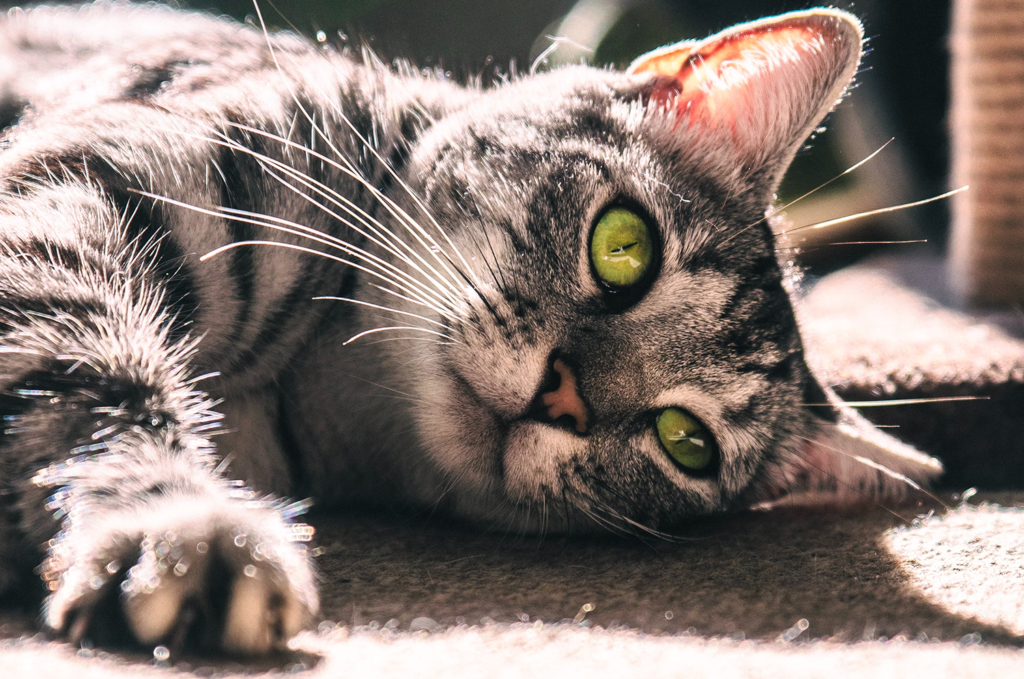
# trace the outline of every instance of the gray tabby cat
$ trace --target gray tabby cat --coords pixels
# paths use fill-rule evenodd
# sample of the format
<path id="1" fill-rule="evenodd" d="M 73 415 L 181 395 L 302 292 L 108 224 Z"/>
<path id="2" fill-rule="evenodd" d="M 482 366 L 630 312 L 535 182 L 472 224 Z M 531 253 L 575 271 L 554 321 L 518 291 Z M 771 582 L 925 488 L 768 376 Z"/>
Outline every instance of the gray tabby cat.
<path id="1" fill-rule="evenodd" d="M 37 564 L 48 591 L 44 624 L 73 640 L 198 647 L 256 654 L 280 646 L 318 613 L 316 579 L 304 544 L 310 530 L 290 520 L 302 508 L 272 498 L 312 496 L 323 507 L 355 503 L 439 505 L 458 517 L 524 531 L 637 530 L 660 534 L 677 522 L 803 491 L 898 498 L 908 478 L 923 482 L 941 471 L 937 462 L 870 428 L 816 382 L 806 365 L 790 298 L 785 246 L 772 232 L 773 193 L 797 149 L 844 93 L 860 61 L 862 30 L 854 16 L 823 8 L 772 18 L 644 55 L 625 73 L 576 66 L 523 77 L 483 91 L 317 47 L 291 34 L 270 35 L 223 20 L 161 8 L 101 2 L 82 9 L 46 8 L 13 12 L 0 26 L 0 107 L 9 121 L 0 153 L 0 406 L 5 426 L 0 444 L 0 589 L 9 590 Z"/>

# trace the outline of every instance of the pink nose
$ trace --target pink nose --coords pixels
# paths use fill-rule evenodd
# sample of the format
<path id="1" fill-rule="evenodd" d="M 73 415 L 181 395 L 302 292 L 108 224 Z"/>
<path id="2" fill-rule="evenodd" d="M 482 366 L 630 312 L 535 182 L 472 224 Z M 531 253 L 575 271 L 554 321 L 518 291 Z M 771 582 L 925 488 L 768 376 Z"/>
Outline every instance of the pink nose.
<path id="1" fill-rule="evenodd" d="M 560 359 L 555 359 L 552 366 L 555 371 L 561 377 L 557 389 L 541 394 L 540 401 L 548 416 L 552 421 L 564 415 L 568 415 L 574 420 L 576 431 L 582 434 L 587 432 L 588 414 L 587 409 L 578 392 L 576 378 L 570 367 Z"/>

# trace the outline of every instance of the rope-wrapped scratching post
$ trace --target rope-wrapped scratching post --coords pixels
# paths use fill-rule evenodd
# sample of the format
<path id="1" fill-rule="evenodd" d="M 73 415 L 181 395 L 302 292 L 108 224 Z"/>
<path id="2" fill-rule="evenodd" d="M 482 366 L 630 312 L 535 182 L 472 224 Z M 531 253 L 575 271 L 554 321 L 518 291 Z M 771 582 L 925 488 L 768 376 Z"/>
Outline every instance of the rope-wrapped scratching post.
<path id="1" fill-rule="evenodd" d="M 954 199 L 950 262 L 953 285 L 964 302 L 986 306 L 1017 306 L 1024 303 L 1024 0 L 955 0 L 953 14 L 952 53 L 952 177 L 954 186 L 970 185 L 970 189 Z"/>

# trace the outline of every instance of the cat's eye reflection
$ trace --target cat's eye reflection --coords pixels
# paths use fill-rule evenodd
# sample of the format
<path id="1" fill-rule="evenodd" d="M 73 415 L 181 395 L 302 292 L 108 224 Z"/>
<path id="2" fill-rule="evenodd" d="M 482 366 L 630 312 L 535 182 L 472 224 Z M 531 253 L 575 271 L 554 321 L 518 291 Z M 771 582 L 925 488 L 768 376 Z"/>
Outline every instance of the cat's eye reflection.
<path id="1" fill-rule="evenodd" d="M 711 468 L 717 452 L 715 442 L 709 431 L 690 413 L 680 408 L 671 407 L 664 410 L 658 415 L 656 427 L 661 445 L 671 458 L 686 471 L 705 472 Z"/>
<path id="2" fill-rule="evenodd" d="M 625 288 L 636 284 L 644 278 L 654 259 L 654 243 L 649 228 L 643 219 L 631 210 L 621 207 L 616 207 L 605 212 L 594 228 L 590 244 L 590 256 L 596 274 L 602 282 L 614 288 Z"/>

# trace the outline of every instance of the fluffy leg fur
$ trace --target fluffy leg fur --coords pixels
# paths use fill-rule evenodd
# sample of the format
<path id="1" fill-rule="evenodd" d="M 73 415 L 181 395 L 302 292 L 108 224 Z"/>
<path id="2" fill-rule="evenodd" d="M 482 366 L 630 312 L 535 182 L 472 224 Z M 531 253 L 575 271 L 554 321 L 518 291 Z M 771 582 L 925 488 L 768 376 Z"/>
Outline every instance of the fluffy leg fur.
<path id="1" fill-rule="evenodd" d="M 318 608 L 314 580 L 306 553 L 296 542 L 308 537 L 301 525 L 289 524 L 280 506 L 221 476 L 207 433 L 221 419 L 190 377 L 188 363 L 194 345 L 167 303 L 168 291 L 156 274 L 153 243 L 123 242 L 126 230 L 115 210 L 88 186 L 64 187 L 78 202 L 51 236 L 19 229 L 19 219 L 46 219 L 46 209 L 31 201 L 21 214 L 7 213 L 7 241 L 0 259 L 0 385 L 5 428 L 2 436 L 4 533 L 12 537 L 0 553 L 0 585 L 11 581 L 18 554 L 49 544 L 42 575 L 51 594 L 44 610 L 45 624 L 77 641 L 87 637 L 101 644 L 127 643 L 184 645 L 243 653 L 261 653 L 286 642 Z"/>

